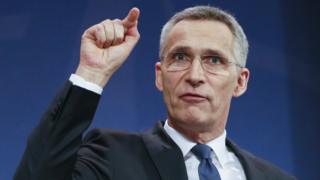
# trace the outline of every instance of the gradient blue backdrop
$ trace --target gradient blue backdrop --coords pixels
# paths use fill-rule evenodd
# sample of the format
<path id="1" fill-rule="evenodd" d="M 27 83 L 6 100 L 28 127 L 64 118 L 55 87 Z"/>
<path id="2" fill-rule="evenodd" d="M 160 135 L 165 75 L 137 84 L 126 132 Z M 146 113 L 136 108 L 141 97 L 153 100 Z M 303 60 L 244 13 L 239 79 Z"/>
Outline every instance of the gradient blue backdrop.
<path id="1" fill-rule="evenodd" d="M 157 121 L 165 119 L 166 112 L 161 95 L 154 86 L 154 65 L 158 58 L 158 42 L 161 27 L 175 12 L 189 6 L 201 4 L 214 4 L 232 12 L 243 26 L 250 43 L 248 66 L 251 70 L 251 76 L 247 93 L 243 96 L 234 100 L 227 128 L 228 135 L 244 148 L 272 162 L 301 179 L 312 180 L 319 180 L 318 164 L 320 160 L 319 125 L 320 98 L 319 47 L 319 5 L 318 1 L 288 0 L 251 1 L 218 0 L 214 1 L 202 0 L 193 1 L 165 0 L 161 1 L 133 0 L 28 0 L 1 0 L 0 11 L 0 146 L 0 180 L 10 180 L 25 148 L 27 137 L 58 90 L 75 70 L 79 58 L 78 54 L 81 34 L 86 28 L 107 18 L 123 18 L 131 7 L 136 6 L 141 10 L 139 25 L 141 40 L 125 64 L 113 77 L 110 83 L 105 89 L 92 127 L 106 127 L 132 131 L 141 131 L 150 127 Z"/>

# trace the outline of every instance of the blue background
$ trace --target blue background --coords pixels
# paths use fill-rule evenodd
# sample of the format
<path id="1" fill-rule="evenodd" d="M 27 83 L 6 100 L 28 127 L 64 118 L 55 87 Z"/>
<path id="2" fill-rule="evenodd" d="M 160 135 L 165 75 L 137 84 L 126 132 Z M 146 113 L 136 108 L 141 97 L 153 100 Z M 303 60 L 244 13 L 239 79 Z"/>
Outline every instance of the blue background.
<path id="1" fill-rule="evenodd" d="M 257 155 L 268 160 L 301 179 L 312 180 L 319 180 L 320 144 L 319 138 L 320 104 L 319 39 L 320 26 L 318 1 L 286 0 L 253 1 L 245 0 L 240 1 L 228 0 L 207 1 L 175 0 L 152 1 L 142 0 L 27 0 L 1 0 L 0 11 L 0 180 L 11 179 L 25 148 L 27 137 L 58 90 L 75 70 L 79 57 L 80 38 L 83 31 L 90 26 L 107 18 L 123 18 L 131 7 L 136 6 L 142 10 L 139 25 L 141 36 L 140 41 L 126 63 L 112 78 L 109 84 L 105 89 L 92 127 L 107 127 L 131 131 L 142 131 L 152 126 L 156 121 L 165 119 L 166 112 L 161 95 L 154 86 L 154 65 L 158 58 L 158 42 L 161 27 L 175 12 L 189 6 L 204 4 L 216 5 L 232 12 L 243 26 L 251 45 L 248 62 L 251 73 L 248 91 L 245 95 L 233 101 L 227 128 L 228 136 L 235 140 L 239 145 Z"/>

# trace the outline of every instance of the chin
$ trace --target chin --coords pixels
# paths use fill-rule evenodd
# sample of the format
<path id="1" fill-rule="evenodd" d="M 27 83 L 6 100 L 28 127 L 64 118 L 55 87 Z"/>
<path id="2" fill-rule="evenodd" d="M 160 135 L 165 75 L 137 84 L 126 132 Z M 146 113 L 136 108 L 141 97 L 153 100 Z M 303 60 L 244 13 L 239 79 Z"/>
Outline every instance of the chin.
<path id="1" fill-rule="evenodd" d="M 206 113 L 200 112 L 194 112 L 192 113 L 188 111 L 182 111 L 175 114 L 178 115 L 174 118 L 172 118 L 172 119 L 177 122 L 173 122 L 176 124 L 180 124 L 180 126 L 184 126 L 186 128 L 195 128 L 199 127 L 204 128 L 202 127 L 207 127 L 211 124 L 209 118 L 203 115 Z"/>

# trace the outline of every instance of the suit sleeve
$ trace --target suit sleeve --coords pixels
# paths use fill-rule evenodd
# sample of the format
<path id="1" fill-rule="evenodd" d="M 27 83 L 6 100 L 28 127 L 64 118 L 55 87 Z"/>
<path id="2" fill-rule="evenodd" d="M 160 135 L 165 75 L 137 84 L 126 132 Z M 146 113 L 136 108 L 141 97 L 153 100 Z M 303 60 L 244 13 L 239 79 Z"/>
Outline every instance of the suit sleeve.
<path id="1" fill-rule="evenodd" d="M 28 139 L 27 146 L 21 161 L 17 169 L 13 179 L 16 180 L 54 180 L 75 179 L 72 174 L 75 172 L 75 164 L 77 160 L 77 153 L 82 143 L 82 137 L 84 132 L 89 126 L 92 121 L 95 112 L 101 95 L 95 93 L 73 85 L 69 82 L 67 82 L 63 89 L 56 97 L 44 115 L 41 120 Z"/>

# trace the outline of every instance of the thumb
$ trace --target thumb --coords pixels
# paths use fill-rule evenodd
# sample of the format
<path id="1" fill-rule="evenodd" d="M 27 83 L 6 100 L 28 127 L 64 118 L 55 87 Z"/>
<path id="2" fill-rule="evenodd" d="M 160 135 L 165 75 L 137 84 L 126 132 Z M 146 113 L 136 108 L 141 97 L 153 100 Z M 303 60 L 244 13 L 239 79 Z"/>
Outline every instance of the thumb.
<path id="1" fill-rule="evenodd" d="M 140 35 L 138 29 L 138 19 L 140 14 L 140 10 L 137 8 L 135 7 L 131 9 L 126 17 L 121 21 L 125 30 L 125 36 L 124 41 L 126 42 L 125 45 L 127 48 L 132 49 L 138 41 L 140 37 Z"/>
<path id="2" fill-rule="evenodd" d="M 140 38 L 140 36 L 139 32 L 137 28 L 137 26 L 135 26 L 131 28 L 127 31 L 127 34 L 124 39 L 124 42 L 127 42 L 123 44 L 126 46 L 128 47 L 126 48 L 132 49 L 133 49 L 133 48 L 136 44 Z"/>
<path id="3" fill-rule="evenodd" d="M 122 21 L 123 26 L 128 29 L 136 25 L 140 14 L 140 10 L 137 8 L 135 7 L 131 9 L 128 14 Z"/>

